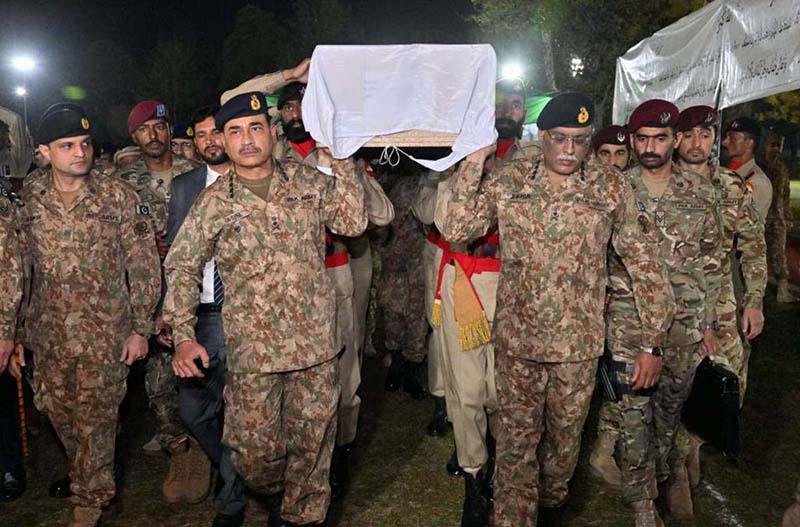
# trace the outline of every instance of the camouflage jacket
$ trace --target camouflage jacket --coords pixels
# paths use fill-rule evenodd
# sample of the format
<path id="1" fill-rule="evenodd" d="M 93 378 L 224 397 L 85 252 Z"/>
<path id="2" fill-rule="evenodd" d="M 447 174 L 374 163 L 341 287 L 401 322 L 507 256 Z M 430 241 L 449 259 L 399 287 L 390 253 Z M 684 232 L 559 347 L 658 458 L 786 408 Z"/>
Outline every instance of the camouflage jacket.
<path id="1" fill-rule="evenodd" d="M 503 251 L 494 327 L 495 344 L 511 355 L 543 362 L 574 362 L 598 357 L 603 354 L 604 332 L 603 312 L 606 281 L 606 257 L 609 239 L 631 272 L 638 309 L 644 328 L 642 344 L 660 346 L 672 319 L 674 299 L 662 264 L 654 254 L 656 239 L 652 220 L 636 209 L 632 188 L 617 169 L 598 166 L 584 166 L 557 187 L 548 179 L 542 155 L 533 158 L 512 162 L 482 178 L 483 167 L 467 161 L 461 163 L 441 232 L 449 241 L 462 242 L 481 236 L 493 225 L 498 224 Z"/>
<path id="2" fill-rule="evenodd" d="M 412 205 L 418 192 L 420 176 L 399 176 L 389 191 L 389 196 L 396 210 L 400 212 L 391 223 L 392 235 L 388 244 L 381 249 L 382 261 L 382 273 L 391 274 L 413 272 L 421 272 L 421 263 L 422 253 L 425 243 L 425 234 L 422 224 L 412 213 Z"/>
<path id="3" fill-rule="evenodd" d="M 675 302 L 674 321 L 670 327 L 665 347 L 690 345 L 702 340 L 705 322 L 717 321 L 716 309 L 721 281 L 722 232 L 714 187 L 702 176 L 694 172 L 682 170 L 673 164 L 672 174 L 664 194 L 656 200 L 651 198 L 643 181 L 640 165 L 625 172 L 635 195 L 635 204 L 640 214 L 645 214 L 656 227 L 658 238 L 657 246 L 653 247 L 653 256 L 664 263 L 673 291 Z M 638 329 L 641 325 L 637 317 L 640 301 L 632 286 L 630 272 L 616 254 L 611 254 L 609 260 L 609 278 L 608 335 L 610 339 L 621 339 L 635 345 L 640 342 Z"/>
<path id="4" fill-rule="evenodd" d="M 195 339 L 194 328 L 203 266 L 212 256 L 215 260 L 226 291 L 223 318 L 228 348 L 228 369 L 233 372 L 267 373 L 303 369 L 335 357 L 334 334 L 335 298 L 332 284 L 325 270 L 325 226 L 339 234 L 354 236 L 361 234 L 367 224 L 363 188 L 358 184 L 352 160 L 334 161 L 332 178 L 298 163 L 276 163 L 267 203 L 247 190 L 232 169 L 203 191 L 193 205 L 174 242 L 165 262 L 168 289 L 164 310 L 165 321 L 172 327 L 174 344 Z"/>
<path id="5" fill-rule="evenodd" d="M 66 209 L 54 184 L 52 172 L 48 170 L 26 180 L 21 196 L 26 205 L 19 210 L 20 244 L 23 252 L 26 297 L 23 301 L 24 335 L 18 334 L 17 339 L 39 353 L 57 352 L 65 356 L 93 354 L 100 360 L 117 362 L 122 343 L 133 331 L 146 337 L 153 333 L 153 313 L 160 294 L 159 262 L 152 229 L 147 217 L 142 215 L 136 194 L 126 185 L 113 178 L 91 171 L 70 208 Z"/>
<path id="6" fill-rule="evenodd" d="M 790 197 L 790 175 L 789 170 L 782 158 L 778 158 L 772 162 L 765 163 L 765 171 L 771 181 L 773 192 L 772 199 L 769 210 L 767 214 L 767 218 L 782 221 L 792 221 L 792 215 Z"/>
<path id="7" fill-rule="evenodd" d="M 735 244 L 741 255 L 740 261 L 746 289 L 744 303 L 747 308 L 761 309 L 767 280 L 766 245 L 764 231 L 764 219 L 756 209 L 752 192 L 747 186 L 743 178 L 735 172 L 723 167 L 713 167 L 712 183 L 717 194 L 722 224 L 723 240 L 721 259 L 721 287 L 728 285 L 732 287 L 732 273 L 730 255 Z"/>
<path id="8" fill-rule="evenodd" d="M 16 206 L 10 200 L 4 187 L 0 187 L 0 259 L 3 263 L 0 269 L 0 340 L 14 340 L 17 313 L 22 295 L 23 269 L 15 222 L 15 212 Z"/>
<path id="9" fill-rule="evenodd" d="M 141 202 L 141 211 L 150 216 L 156 233 L 166 230 L 166 222 L 170 195 L 171 181 L 179 175 L 190 171 L 201 165 L 181 157 L 172 155 L 172 168 L 165 174 L 161 174 L 156 178 L 149 170 L 142 158 L 135 162 L 114 172 L 114 176 L 131 185 L 138 195 Z"/>

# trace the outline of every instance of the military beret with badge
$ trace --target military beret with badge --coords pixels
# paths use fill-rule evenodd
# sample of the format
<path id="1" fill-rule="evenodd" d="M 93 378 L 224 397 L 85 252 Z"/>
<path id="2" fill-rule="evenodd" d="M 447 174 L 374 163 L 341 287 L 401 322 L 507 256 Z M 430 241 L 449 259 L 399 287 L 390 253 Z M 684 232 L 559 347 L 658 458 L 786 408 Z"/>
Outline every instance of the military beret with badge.
<path id="1" fill-rule="evenodd" d="M 705 128 L 712 128 L 717 124 L 718 116 L 717 112 L 709 106 L 701 105 L 685 108 L 680 114 L 678 121 L 678 130 L 682 132 L 698 127 Z"/>
<path id="2" fill-rule="evenodd" d="M 129 115 L 127 124 L 129 133 L 133 133 L 138 128 L 147 121 L 155 119 L 168 119 L 168 112 L 164 104 L 154 100 L 145 100 L 134 106 Z"/>
<path id="3" fill-rule="evenodd" d="M 194 129 L 193 125 L 189 122 L 177 122 L 173 130 L 172 139 L 181 139 L 194 140 Z"/>
<path id="4" fill-rule="evenodd" d="M 57 103 L 46 110 L 41 117 L 38 128 L 37 138 L 38 144 L 48 144 L 57 139 L 87 135 L 92 135 L 92 131 L 91 124 L 85 111 L 79 106 L 73 103 Z"/>
<path id="5" fill-rule="evenodd" d="M 739 132 L 748 134 L 756 137 L 760 137 L 762 131 L 760 123 L 754 119 L 747 117 L 740 117 L 735 119 L 731 122 L 725 132 Z"/>
<path id="6" fill-rule="evenodd" d="M 279 109 L 286 103 L 292 101 L 301 101 L 306 91 L 306 85 L 299 82 L 294 82 L 284 87 L 280 92 L 278 98 L 277 105 Z"/>
<path id="7" fill-rule="evenodd" d="M 608 144 L 622 146 L 628 146 L 628 133 L 625 127 L 617 125 L 611 125 L 597 132 L 592 139 L 592 148 L 596 151 L 601 145 Z"/>
<path id="8" fill-rule="evenodd" d="M 594 119 L 594 105 L 592 101 L 587 95 L 577 92 L 565 92 L 556 96 L 547 103 L 537 119 L 537 125 L 540 130 L 548 130 L 559 127 L 578 128 L 591 126 Z"/>
<path id="9" fill-rule="evenodd" d="M 678 120 L 680 113 L 677 107 L 673 104 L 667 101 L 659 99 L 651 99 L 638 106 L 630 115 L 627 128 L 633 134 L 642 127 L 673 128 L 677 126 Z"/>
<path id="10" fill-rule="evenodd" d="M 220 109 L 215 116 L 215 125 L 218 130 L 224 130 L 224 127 L 230 120 L 248 116 L 259 115 L 267 115 L 268 107 L 266 99 L 264 94 L 260 92 L 248 92 L 236 96 L 227 101 Z"/>

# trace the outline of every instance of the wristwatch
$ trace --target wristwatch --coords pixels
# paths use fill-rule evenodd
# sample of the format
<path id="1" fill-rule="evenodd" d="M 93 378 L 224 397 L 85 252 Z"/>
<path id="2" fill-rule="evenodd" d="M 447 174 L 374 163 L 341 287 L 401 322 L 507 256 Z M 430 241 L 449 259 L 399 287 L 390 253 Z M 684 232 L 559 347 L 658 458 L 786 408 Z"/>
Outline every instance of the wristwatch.
<path id="1" fill-rule="evenodd" d="M 643 353 L 644 352 L 650 354 L 655 357 L 661 357 L 662 355 L 662 349 L 659 347 L 654 347 L 646 346 L 642 348 Z"/>
<path id="2" fill-rule="evenodd" d="M 711 322 L 704 322 L 703 327 L 703 331 L 710 329 L 714 331 L 715 333 L 719 331 L 719 325 L 718 320 L 715 320 Z"/>

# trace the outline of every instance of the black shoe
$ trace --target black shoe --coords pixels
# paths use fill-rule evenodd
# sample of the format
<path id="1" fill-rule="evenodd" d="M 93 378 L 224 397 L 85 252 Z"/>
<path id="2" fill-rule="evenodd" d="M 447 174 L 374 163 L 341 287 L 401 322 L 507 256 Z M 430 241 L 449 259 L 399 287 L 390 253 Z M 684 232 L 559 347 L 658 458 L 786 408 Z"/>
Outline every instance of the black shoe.
<path id="1" fill-rule="evenodd" d="M 234 514 L 225 514 L 217 512 L 212 523 L 212 527 L 241 527 L 244 522 L 244 511 L 242 510 L 241 512 Z"/>
<path id="2" fill-rule="evenodd" d="M 387 373 L 385 381 L 385 389 L 388 391 L 394 391 L 398 390 L 403 379 L 404 364 L 405 360 L 399 350 L 390 350 L 392 361 Z"/>
<path id="3" fill-rule="evenodd" d="M 335 447 L 333 453 L 330 472 L 329 481 L 331 489 L 331 500 L 335 501 L 341 498 L 349 485 L 349 456 L 352 445 L 346 445 Z"/>
<path id="4" fill-rule="evenodd" d="M 10 502 L 16 500 L 23 494 L 26 489 L 26 482 L 24 474 L 15 474 L 10 472 L 8 473 L 0 473 L 0 502 Z"/>
<path id="5" fill-rule="evenodd" d="M 464 476 L 465 482 L 465 495 L 462 516 L 461 527 L 489 527 L 489 498 L 487 490 L 487 484 L 482 470 L 475 475 L 467 474 Z"/>
<path id="6" fill-rule="evenodd" d="M 71 484 L 71 480 L 68 475 L 67 477 L 54 481 L 49 487 L 49 495 L 54 498 L 69 498 L 72 494 L 70 488 Z"/>
<path id="7" fill-rule="evenodd" d="M 402 374 L 403 380 L 403 390 L 417 400 L 425 399 L 427 392 L 422 386 L 417 377 L 418 373 L 422 366 L 422 363 L 416 363 L 405 361 L 403 365 L 403 370 Z"/>
<path id="8" fill-rule="evenodd" d="M 434 410 L 432 418 L 427 427 L 427 435 L 437 437 L 445 435 L 449 430 L 449 425 L 447 418 L 446 403 L 444 397 L 440 397 L 434 396 Z"/>
<path id="9" fill-rule="evenodd" d="M 460 466 L 458 462 L 457 453 L 455 448 L 450 458 L 446 464 L 446 468 L 448 475 L 455 477 L 459 477 L 464 475 L 464 471 Z"/>
<path id="10" fill-rule="evenodd" d="M 284 527 L 288 524 L 281 518 L 281 511 L 284 491 L 280 491 L 280 492 L 267 496 L 267 502 L 269 506 L 268 520 L 267 527 Z"/>

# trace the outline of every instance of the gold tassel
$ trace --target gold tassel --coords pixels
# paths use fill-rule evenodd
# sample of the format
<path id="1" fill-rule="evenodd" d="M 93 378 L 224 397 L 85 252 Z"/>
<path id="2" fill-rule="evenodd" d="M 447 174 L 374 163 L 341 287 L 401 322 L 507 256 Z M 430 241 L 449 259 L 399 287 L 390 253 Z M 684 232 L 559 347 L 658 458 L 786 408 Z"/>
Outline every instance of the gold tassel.
<path id="1" fill-rule="evenodd" d="M 442 308 L 441 303 L 441 299 L 434 299 L 434 304 L 432 308 L 432 312 L 431 319 L 433 326 L 437 328 L 441 327 L 442 319 L 442 314 L 441 312 Z"/>
<path id="2" fill-rule="evenodd" d="M 460 326 L 460 345 L 461 351 L 467 351 L 474 349 L 491 342 L 491 329 L 487 320 L 484 316 L 480 318 L 469 322 L 468 324 Z"/>

